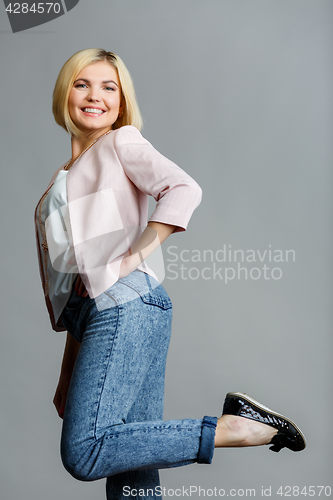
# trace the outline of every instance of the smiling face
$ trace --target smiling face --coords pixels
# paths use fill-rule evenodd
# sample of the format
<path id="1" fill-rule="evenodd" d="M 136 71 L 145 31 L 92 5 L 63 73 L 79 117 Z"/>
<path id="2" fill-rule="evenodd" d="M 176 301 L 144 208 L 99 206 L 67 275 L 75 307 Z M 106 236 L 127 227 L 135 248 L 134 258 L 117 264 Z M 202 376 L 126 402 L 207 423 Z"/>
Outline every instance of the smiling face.
<path id="1" fill-rule="evenodd" d="M 75 80 L 69 96 L 68 105 L 69 112 L 73 121 L 83 134 L 94 134 L 102 135 L 111 129 L 123 109 L 123 105 L 121 101 L 121 89 L 117 71 L 110 64 L 105 61 L 98 61 L 87 66 L 78 74 Z"/>

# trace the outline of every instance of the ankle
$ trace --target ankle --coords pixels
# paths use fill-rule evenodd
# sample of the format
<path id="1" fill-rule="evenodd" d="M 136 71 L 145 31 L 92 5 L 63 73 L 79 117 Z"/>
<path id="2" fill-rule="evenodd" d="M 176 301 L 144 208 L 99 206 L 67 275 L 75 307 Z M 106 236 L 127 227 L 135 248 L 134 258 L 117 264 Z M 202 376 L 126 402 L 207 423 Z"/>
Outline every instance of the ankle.
<path id="1" fill-rule="evenodd" d="M 238 447 L 257 446 L 269 444 L 272 438 L 277 432 L 277 430 L 265 424 L 242 417 L 229 415 L 223 415 L 218 419 L 215 437 L 215 447 Z"/>
<path id="2" fill-rule="evenodd" d="M 241 442 L 243 442 L 246 438 L 246 431 L 245 434 L 241 421 L 239 421 L 239 417 L 228 415 L 222 415 L 218 420 L 216 429 L 215 442 L 215 447 L 227 447 L 242 446 Z"/>

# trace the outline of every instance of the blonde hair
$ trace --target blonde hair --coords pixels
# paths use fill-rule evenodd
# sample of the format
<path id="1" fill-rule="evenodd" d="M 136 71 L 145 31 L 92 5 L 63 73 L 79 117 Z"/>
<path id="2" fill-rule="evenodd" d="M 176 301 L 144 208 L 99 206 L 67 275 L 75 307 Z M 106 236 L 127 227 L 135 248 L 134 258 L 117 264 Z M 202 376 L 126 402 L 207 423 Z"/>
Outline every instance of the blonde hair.
<path id="1" fill-rule="evenodd" d="M 76 78 L 79 73 L 88 65 L 100 61 L 106 61 L 116 70 L 119 78 L 121 89 L 122 102 L 124 106 L 122 116 L 117 118 L 116 122 L 112 125 L 113 130 L 125 125 L 132 125 L 141 130 L 143 123 L 140 111 L 137 102 L 133 82 L 131 76 L 124 63 L 116 54 L 100 49 L 85 49 L 74 54 L 63 66 L 58 76 L 53 93 L 53 103 L 52 110 L 56 123 L 65 129 L 70 134 L 78 137 L 82 134 L 73 121 L 70 116 L 68 104 L 69 96 Z"/>

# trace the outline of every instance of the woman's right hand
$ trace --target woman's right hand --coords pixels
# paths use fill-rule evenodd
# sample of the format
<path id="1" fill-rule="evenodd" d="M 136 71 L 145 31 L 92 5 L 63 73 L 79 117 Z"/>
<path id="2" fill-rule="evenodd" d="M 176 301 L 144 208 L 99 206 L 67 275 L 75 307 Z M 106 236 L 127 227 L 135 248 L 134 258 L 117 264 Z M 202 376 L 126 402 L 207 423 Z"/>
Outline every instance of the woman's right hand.
<path id="1" fill-rule="evenodd" d="M 88 296 L 88 292 L 87 291 L 80 275 L 78 275 L 75 282 L 75 291 L 79 296 L 86 297 Z"/>
<path id="2" fill-rule="evenodd" d="M 66 402 L 69 386 L 71 378 L 71 374 L 61 374 L 59 380 L 55 393 L 53 400 L 53 403 L 55 407 L 60 418 L 63 418 Z"/>
<path id="3" fill-rule="evenodd" d="M 72 374 L 77 356 L 80 348 L 80 343 L 76 340 L 67 332 L 66 342 L 60 374 L 59 380 L 53 400 L 53 404 L 54 404 L 60 418 L 63 418 L 66 402 L 67 396 Z"/>

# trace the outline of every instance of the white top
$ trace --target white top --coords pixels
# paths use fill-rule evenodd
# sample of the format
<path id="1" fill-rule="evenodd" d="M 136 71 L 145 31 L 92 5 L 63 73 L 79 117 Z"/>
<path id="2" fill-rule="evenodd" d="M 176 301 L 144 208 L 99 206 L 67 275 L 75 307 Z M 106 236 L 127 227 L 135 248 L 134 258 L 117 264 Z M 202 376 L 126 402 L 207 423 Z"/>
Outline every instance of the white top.
<path id="1" fill-rule="evenodd" d="M 52 187 L 42 204 L 41 211 L 41 221 L 46 233 L 46 237 L 48 246 L 47 259 L 47 268 L 49 292 L 49 296 L 57 322 L 69 298 L 73 283 L 78 273 L 78 269 L 76 264 L 70 226 L 67 199 L 66 179 L 68 174 L 67 170 L 60 170 Z M 40 249 L 43 254 L 41 244 L 43 239 L 40 234 Z"/>

